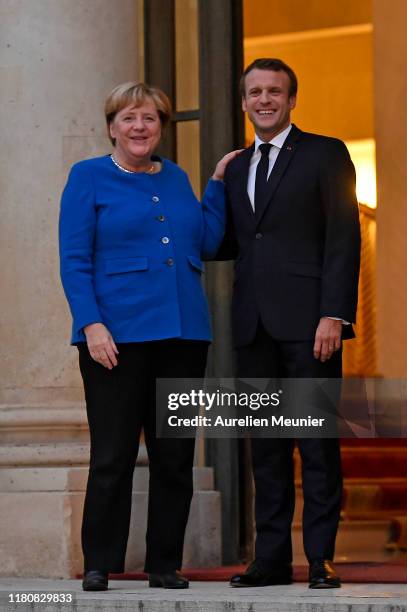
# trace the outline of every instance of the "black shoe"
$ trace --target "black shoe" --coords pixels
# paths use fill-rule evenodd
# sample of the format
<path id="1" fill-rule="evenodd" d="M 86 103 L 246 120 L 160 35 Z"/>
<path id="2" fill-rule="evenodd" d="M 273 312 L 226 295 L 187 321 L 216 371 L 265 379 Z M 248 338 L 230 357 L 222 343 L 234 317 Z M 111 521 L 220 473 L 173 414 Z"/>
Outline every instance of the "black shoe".
<path id="1" fill-rule="evenodd" d="M 168 573 L 161 574 L 157 574 L 149 573 L 149 586 L 156 588 L 179 589 L 185 589 L 189 587 L 189 581 L 177 571 Z"/>
<path id="2" fill-rule="evenodd" d="M 264 567 L 262 563 L 255 560 L 246 570 L 244 574 L 237 574 L 233 576 L 230 581 L 230 586 L 235 587 L 257 587 L 273 585 L 286 585 L 292 583 L 292 569 L 291 565 L 282 563 L 279 567 L 269 568 Z"/>
<path id="3" fill-rule="evenodd" d="M 323 560 L 316 560 L 310 563 L 309 576 L 309 588 L 319 589 L 320 588 L 340 588 L 341 586 L 340 578 L 336 573 L 331 561 L 321 559 Z"/>
<path id="4" fill-rule="evenodd" d="M 91 570 L 84 573 L 82 585 L 84 591 L 104 591 L 108 589 L 108 574 L 97 570 Z"/>

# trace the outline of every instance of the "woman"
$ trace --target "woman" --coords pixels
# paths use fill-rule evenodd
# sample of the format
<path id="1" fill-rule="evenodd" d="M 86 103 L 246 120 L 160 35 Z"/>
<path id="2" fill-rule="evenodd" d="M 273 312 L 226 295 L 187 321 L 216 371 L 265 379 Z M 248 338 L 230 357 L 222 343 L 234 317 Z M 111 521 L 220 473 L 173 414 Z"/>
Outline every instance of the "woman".
<path id="1" fill-rule="evenodd" d="M 82 161 L 73 166 L 62 196 L 60 223 L 61 278 L 73 317 L 72 343 L 78 347 L 80 368 L 83 378 L 91 442 L 90 469 L 84 508 L 82 535 L 84 558 L 83 590 L 107 590 L 109 572 L 123 572 L 129 527 L 133 473 L 138 451 L 140 432 L 143 427 L 149 457 L 150 481 L 145 571 L 149 573 L 149 586 L 169 588 L 188 588 L 188 582 L 180 573 L 184 535 L 192 494 L 193 439 L 160 439 L 155 437 L 155 378 L 199 378 L 204 376 L 208 345 L 211 339 L 208 309 L 201 282 L 202 260 L 214 257 L 224 233 L 224 188 L 222 180 L 226 165 L 236 152 L 227 155 L 218 163 L 200 205 L 195 197 L 185 172 L 172 162 L 153 155 L 171 113 L 169 99 L 159 89 L 140 83 L 125 83 L 115 88 L 106 99 L 105 110 L 108 132 L 114 148 L 114 154 Z"/>

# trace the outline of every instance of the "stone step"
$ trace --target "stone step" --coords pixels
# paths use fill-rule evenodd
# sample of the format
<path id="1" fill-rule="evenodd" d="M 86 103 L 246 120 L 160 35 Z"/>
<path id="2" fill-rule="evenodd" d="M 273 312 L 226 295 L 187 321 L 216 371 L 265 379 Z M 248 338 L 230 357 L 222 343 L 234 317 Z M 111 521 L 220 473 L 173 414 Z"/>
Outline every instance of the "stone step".
<path id="1" fill-rule="evenodd" d="M 348 477 L 344 478 L 344 485 L 348 484 L 350 486 L 354 485 L 369 484 L 376 484 L 382 486 L 402 486 L 407 488 L 407 475 L 405 476 L 390 476 L 380 477 L 374 476 L 370 477 L 366 476 L 360 477 Z"/>
<path id="2" fill-rule="evenodd" d="M 87 468 L 72 467 L 38 468 L 0 468 L 0 523 L 2 527 L 0 566 L 0 575 L 58 577 L 72 577 L 83 571 L 80 533 L 87 474 Z M 213 472 L 211 468 L 194 468 L 194 493 L 185 537 L 184 562 L 185 567 L 215 567 L 221 565 L 220 509 L 221 505 L 219 492 L 213 490 Z M 131 524 L 126 559 L 126 571 L 140 570 L 144 564 L 148 498 L 148 467 L 135 467 Z"/>
<path id="3" fill-rule="evenodd" d="M 360 447 L 362 444 L 364 448 L 369 447 L 374 448 L 394 448 L 407 447 L 407 438 L 378 438 L 351 438 L 341 439 L 341 449 Z"/>
<path id="4" fill-rule="evenodd" d="M 50 405 L 37 404 L 29 405 L 0 405 L 0 443 L 10 444 L 59 442 L 88 441 L 89 437 L 85 406 L 83 402 L 74 403 L 54 403 Z"/>
<path id="5" fill-rule="evenodd" d="M 343 523 L 347 523 L 361 520 L 366 522 L 385 521 L 391 523 L 391 533 L 399 529 L 398 525 L 403 524 L 401 525 L 407 524 L 407 513 L 396 510 L 380 510 L 376 511 L 370 511 L 358 512 L 356 511 L 344 513 L 342 516 Z M 402 538 L 393 536 L 388 541 L 395 545 L 402 548 L 407 549 L 407 542 L 405 537 Z"/>
<path id="6" fill-rule="evenodd" d="M 345 479 L 367 479 L 398 478 L 407 478 L 407 446 L 400 444 L 400 446 L 342 446 L 341 451 L 343 475 Z M 295 476 L 297 480 L 301 480 L 301 459 L 297 448 L 295 448 L 294 457 Z"/>
<path id="7" fill-rule="evenodd" d="M 407 447 L 403 446 L 397 447 L 385 447 L 381 448 L 373 447 L 362 447 L 350 447 L 342 449 L 342 464 L 343 474 L 345 478 L 355 478 L 366 477 L 370 478 L 379 477 L 406 477 L 407 473 Z"/>
<path id="8" fill-rule="evenodd" d="M 353 520 L 349 521 L 341 521 L 339 525 L 335 553 L 335 561 L 341 562 L 379 561 L 383 562 L 394 558 L 395 548 L 388 546 L 392 538 L 392 522 L 389 520 Z M 295 563 L 300 564 L 307 563 L 303 552 L 302 533 L 302 524 L 296 521 L 293 525 L 292 535 L 293 539 L 294 559 Z"/>
<path id="9" fill-rule="evenodd" d="M 405 494 L 405 483 L 398 482 L 390 484 L 386 483 L 380 484 L 366 484 L 365 480 L 360 484 L 347 481 L 344 482 L 344 492 L 342 512 L 342 518 L 352 518 L 355 514 L 358 518 L 362 518 L 361 514 L 366 513 L 366 519 L 371 518 L 372 513 L 381 512 L 383 517 L 391 518 L 395 514 L 407 515 L 407 498 Z M 302 515 L 304 503 L 301 483 L 296 482 L 296 502 L 295 507 L 294 520 L 300 521 Z"/>
<path id="10" fill-rule="evenodd" d="M 370 478 L 366 476 L 360 477 L 343 477 L 344 486 L 348 485 L 349 486 L 368 484 L 376 484 L 382 486 L 407 486 L 407 476 L 396 476 L 374 477 Z M 295 478 L 295 486 L 299 488 L 302 486 L 300 478 Z"/>
<path id="11" fill-rule="evenodd" d="M 29 466 L 59 466 L 84 465 L 88 464 L 89 458 L 89 445 L 85 443 L 71 442 L 64 442 L 61 443 L 21 444 L 3 444 L 0 448 L 0 467 Z"/>
<path id="12" fill-rule="evenodd" d="M 64 466 L 87 465 L 89 461 L 89 444 L 80 442 L 55 442 L 57 443 L 25 444 L 4 444 L 0 446 L 0 468 L 9 467 L 32 467 L 39 466 L 43 467 L 54 466 Z M 138 464 L 147 464 L 147 453 L 144 445 L 140 445 L 139 456 L 137 460 Z"/>
<path id="13" fill-rule="evenodd" d="M 4 579 L 0 587 L 0 603 L 2 612 L 16 612 L 29 609 L 33 612 L 42 612 L 46 609 L 57 610 L 57 604 L 52 608 L 40 603 L 27 606 L 9 603 L 9 593 L 64 593 L 72 595 L 73 603 L 58 606 L 63 612 L 108 612 L 138 610 L 145 612 L 228 612 L 342 612 L 407 612 L 407 594 L 405 585 L 395 584 L 344 584 L 341 589 L 309 591 L 307 584 L 299 583 L 288 586 L 275 586 L 245 589 L 234 589 L 229 587 L 228 583 L 210 582 L 191 582 L 188 590 L 169 590 L 149 588 L 146 581 L 109 581 L 109 591 L 96 593 L 82 591 L 80 581 L 74 580 Z"/>
<path id="14" fill-rule="evenodd" d="M 407 479 L 406 482 L 396 484 L 382 483 L 370 483 L 357 484 L 346 482 L 344 486 L 344 511 L 347 515 L 356 512 L 360 513 L 364 511 L 369 512 L 375 511 L 390 512 L 398 511 L 407 514 Z"/>
<path id="15" fill-rule="evenodd" d="M 86 488 L 88 472 L 88 467 L 51 467 L 0 468 L 0 493 L 21 493 L 58 491 L 71 492 L 84 492 Z M 193 476 L 194 490 L 213 490 L 214 486 L 213 469 L 208 467 L 193 467 Z M 139 492 L 148 492 L 149 468 L 137 465 L 134 471 L 133 484 L 133 490 Z"/>

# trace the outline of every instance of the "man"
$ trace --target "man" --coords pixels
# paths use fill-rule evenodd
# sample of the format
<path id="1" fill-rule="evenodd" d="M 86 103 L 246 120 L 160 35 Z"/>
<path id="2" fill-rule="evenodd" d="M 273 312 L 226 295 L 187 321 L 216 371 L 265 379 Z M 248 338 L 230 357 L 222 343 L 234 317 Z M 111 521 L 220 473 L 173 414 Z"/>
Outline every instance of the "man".
<path id="1" fill-rule="evenodd" d="M 232 321 L 239 377 L 341 378 L 341 339 L 354 337 L 351 322 L 355 322 L 360 251 L 360 234 L 354 168 L 345 145 L 340 140 L 303 132 L 291 123 L 290 114 L 296 105 L 297 79 L 291 68 L 279 59 L 258 59 L 246 68 L 241 81 L 242 107 L 253 124 L 256 134 L 255 143 L 230 163 L 225 174 L 229 219 L 229 227 L 219 255 L 220 259 L 236 258 Z M 255 513 L 257 534 L 255 560 L 244 573 L 232 577 L 231 586 L 260 586 L 291 583 L 292 579 L 291 525 L 295 499 L 293 464 L 294 441 L 290 439 L 252 439 L 252 458 L 256 492 Z M 304 549 L 310 565 L 310 588 L 340 587 L 340 581 L 332 564 L 341 503 L 342 486 L 339 439 L 298 439 L 301 457 L 304 500 L 303 527 Z"/>

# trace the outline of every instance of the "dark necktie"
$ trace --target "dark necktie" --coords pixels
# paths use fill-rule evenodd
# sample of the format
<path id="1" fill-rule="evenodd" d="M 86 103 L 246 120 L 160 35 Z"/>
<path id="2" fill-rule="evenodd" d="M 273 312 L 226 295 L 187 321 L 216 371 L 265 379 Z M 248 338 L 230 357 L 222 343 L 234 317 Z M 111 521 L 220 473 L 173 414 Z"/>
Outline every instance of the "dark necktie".
<path id="1" fill-rule="evenodd" d="M 257 166 L 256 172 L 255 189 L 255 213 L 263 209 L 266 203 L 267 197 L 267 179 L 269 164 L 269 153 L 272 146 L 270 143 L 264 143 L 258 146 L 261 153 L 261 158 Z"/>

